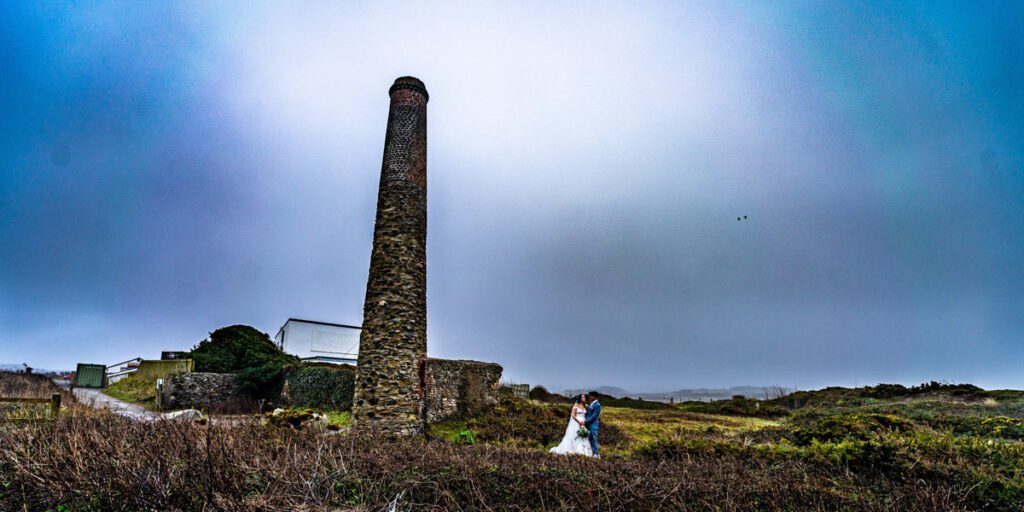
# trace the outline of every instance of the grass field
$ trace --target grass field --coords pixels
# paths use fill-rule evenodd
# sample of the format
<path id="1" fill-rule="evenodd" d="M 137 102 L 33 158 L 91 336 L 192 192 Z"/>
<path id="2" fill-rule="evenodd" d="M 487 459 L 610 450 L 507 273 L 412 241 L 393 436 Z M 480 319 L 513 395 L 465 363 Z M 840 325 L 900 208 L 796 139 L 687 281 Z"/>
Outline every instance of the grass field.
<path id="1" fill-rule="evenodd" d="M 744 434 L 754 432 L 767 427 L 778 427 L 780 423 L 769 419 L 742 417 L 686 412 L 678 408 L 666 410 L 640 410 L 618 407 L 605 407 L 602 413 L 602 423 L 616 427 L 629 439 L 625 442 L 605 450 L 605 454 L 628 455 L 638 449 L 664 439 L 686 435 L 691 432 L 720 433 L 726 436 L 741 439 Z"/>

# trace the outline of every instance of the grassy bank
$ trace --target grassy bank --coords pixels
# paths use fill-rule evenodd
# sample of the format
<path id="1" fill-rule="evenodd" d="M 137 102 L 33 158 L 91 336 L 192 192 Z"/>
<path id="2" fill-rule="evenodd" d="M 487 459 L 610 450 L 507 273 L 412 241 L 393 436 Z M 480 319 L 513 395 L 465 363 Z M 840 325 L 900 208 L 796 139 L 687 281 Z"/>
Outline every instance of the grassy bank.
<path id="1" fill-rule="evenodd" d="M 149 410 L 156 410 L 156 385 L 155 380 L 151 379 L 144 380 L 133 376 L 128 376 L 117 381 L 103 390 L 104 393 L 112 397 L 126 402 L 140 405 Z"/>

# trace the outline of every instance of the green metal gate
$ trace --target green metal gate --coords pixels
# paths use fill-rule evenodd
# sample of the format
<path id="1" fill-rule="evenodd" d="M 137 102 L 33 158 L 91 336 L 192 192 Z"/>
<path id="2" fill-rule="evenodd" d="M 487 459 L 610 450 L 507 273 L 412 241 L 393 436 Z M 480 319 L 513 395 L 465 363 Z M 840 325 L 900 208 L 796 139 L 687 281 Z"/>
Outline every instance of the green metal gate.
<path id="1" fill-rule="evenodd" d="M 96 388 L 101 388 L 104 386 L 106 366 L 101 364 L 92 364 L 78 363 L 74 383 L 75 387 Z"/>

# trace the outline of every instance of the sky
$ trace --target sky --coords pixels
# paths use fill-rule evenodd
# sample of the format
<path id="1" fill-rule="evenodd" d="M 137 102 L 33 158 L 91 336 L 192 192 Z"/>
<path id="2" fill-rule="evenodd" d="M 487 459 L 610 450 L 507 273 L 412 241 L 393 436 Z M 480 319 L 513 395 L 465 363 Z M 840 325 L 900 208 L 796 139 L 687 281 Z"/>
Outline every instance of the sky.
<path id="1" fill-rule="evenodd" d="M 499 362 L 506 380 L 558 389 L 613 385 L 643 391 L 738 385 L 779 385 L 803 389 L 937 380 L 1024 389 L 1024 36 L 1024 4 L 1017 2 L 450 2 L 182 2 L 9 2 L 0 13 L 0 362 L 58 369 L 188 349 L 217 327 L 247 323 L 273 336 L 288 317 L 359 325 L 366 285 L 390 87 L 396 76 L 416 75 L 428 88 L 428 342 L 430 356 Z"/>

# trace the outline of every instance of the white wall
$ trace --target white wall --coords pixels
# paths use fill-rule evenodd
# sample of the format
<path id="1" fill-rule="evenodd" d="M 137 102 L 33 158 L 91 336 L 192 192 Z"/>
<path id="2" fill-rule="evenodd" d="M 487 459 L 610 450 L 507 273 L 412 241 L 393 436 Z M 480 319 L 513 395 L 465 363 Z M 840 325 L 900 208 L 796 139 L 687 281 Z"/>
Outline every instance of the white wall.
<path id="1" fill-rule="evenodd" d="M 295 355 L 301 358 L 323 357 L 353 359 L 358 359 L 360 329 L 356 328 L 324 325 L 293 320 L 289 320 L 279 334 L 276 340 L 284 352 Z"/>

